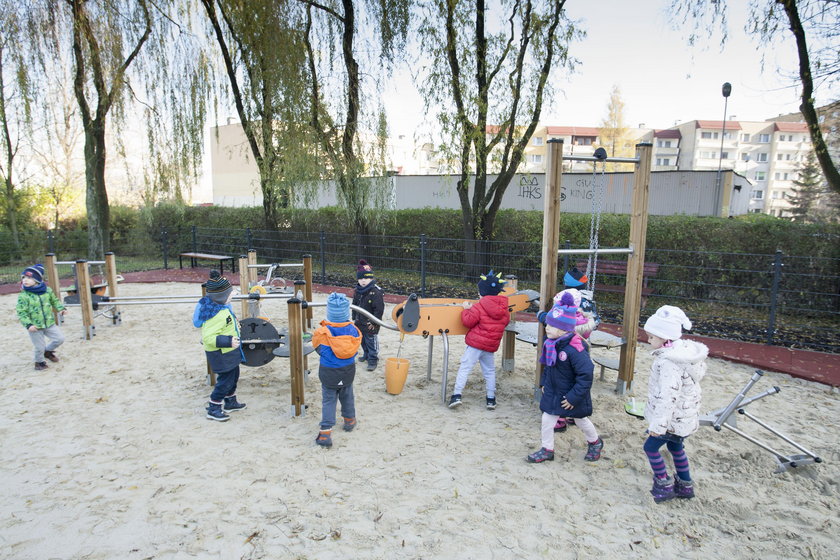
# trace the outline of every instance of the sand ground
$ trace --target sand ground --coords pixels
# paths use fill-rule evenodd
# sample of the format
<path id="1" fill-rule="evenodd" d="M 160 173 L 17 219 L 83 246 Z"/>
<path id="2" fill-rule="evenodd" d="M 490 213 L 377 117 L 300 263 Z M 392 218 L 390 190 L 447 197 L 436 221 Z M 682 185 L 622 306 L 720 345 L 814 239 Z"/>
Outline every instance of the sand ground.
<path id="1" fill-rule="evenodd" d="M 750 404 L 749 410 L 823 457 L 824 463 L 776 474 L 773 456 L 732 433 L 703 428 L 686 442 L 697 492 L 696 499 L 655 505 L 650 496 L 650 472 L 642 448 L 645 424 L 623 413 L 623 398 L 614 393 L 615 375 L 593 386 L 594 421 L 606 444 L 601 462 L 584 463 L 585 441 L 578 429 L 556 435 L 556 461 L 535 466 L 523 458 L 539 446 L 539 411 L 532 401 L 535 348 L 518 342 L 515 372 L 498 374 L 498 409 L 485 410 L 483 381 L 477 369 L 471 375 L 461 408 L 453 411 L 440 404 L 442 343 L 435 341 L 431 382 L 426 379 L 428 341 L 409 335 L 400 346 L 398 333 L 382 329 L 382 364 L 374 373 L 358 368 L 355 386 L 359 427 L 352 433 L 335 430 L 331 450 L 314 444 L 321 412 L 316 354 L 311 356 L 305 396 L 310 406 L 304 417 L 291 418 L 288 360 L 278 358 L 261 368 L 243 368 L 238 395 L 249 407 L 224 424 L 206 420 L 204 409 L 209 392 L 198 330 L 191 326 L 192 305 L 123 307 L 123 324 L 115 327 L 100 317 L 94 341 L 83 341 L 79 309 L 73 309 L 64 326 L 67 342 L 57 351 L 62 361 L 41 372 L 32 371 L 30 340 L 14 318 L 15 295 L 0 296 L 9 335 L 9 349 L 0 359 L 4 413 L 0 419 L 3 454 L 0 461 L 5 497 L 0 504 L 0 558 L 28 559 L 333 558 L 679 558 L 837 558 L 840 504 L 840 397 L 822 385 L 768 372 L 752 393 L 779 385 L 781 393 Z M 704 411 L 724 407 L 751 376 L 751 367 L 711 359 L 704 385 Z M 384 392 L 384 358 L 398 354 L 412 362 L 408 382 L 400 396 Z M 123 284 L 120 295 L 193 294 L 197 284 Z M 637 353 L 636 397 L 644 398 L 650 359 L 645 345 Z M 286 324 L 285 302 L 265 302 L 263 312 L 278 328 Z M 796 450 L 743 420 L 741 427 L 787 454 Z M 463 337 L 452 337 L 449 364 L 451 386 L 463 348 Z"/>

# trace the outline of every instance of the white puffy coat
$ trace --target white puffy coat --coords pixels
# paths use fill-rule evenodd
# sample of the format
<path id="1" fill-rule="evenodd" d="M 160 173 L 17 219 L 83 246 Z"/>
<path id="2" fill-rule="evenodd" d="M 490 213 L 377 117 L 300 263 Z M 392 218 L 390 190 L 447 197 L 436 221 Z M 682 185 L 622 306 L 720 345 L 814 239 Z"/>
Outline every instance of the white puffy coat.
<path id="1" fill-rule="evenodd" d="M 706 372 L 705 360 L 708 354 L 708 348 L 704 345 L 694 341 L 680 339 L 673 342 L 671 348 L 661 348 L 651 352 L 654 357 L 648 388 L 648 399 L 645 411 L 645 417 L 649 424 L 648 429 L 651 433 L 663 434 L 667 432 L 684 437 L 691 435 L 699 426 L 699 418 L 701 399 L 701 390 L 700 383 Z"/>

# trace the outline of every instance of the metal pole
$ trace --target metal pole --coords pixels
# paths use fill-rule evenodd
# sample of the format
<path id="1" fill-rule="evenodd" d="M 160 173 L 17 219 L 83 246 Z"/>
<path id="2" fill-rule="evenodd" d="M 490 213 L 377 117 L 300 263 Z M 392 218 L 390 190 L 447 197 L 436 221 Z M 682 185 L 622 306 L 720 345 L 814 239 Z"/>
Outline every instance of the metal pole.
<path id="1" fill-rule="evenodd" d="M 168 234 L 166 229 L 161 228 L 161 239 L 162 243 L 163 259 L 164 269 L 168 271 Z"/>
<path id="2" fill-rule="evenodd" d="M 722 87 L 722 94 L 725 99 L 725 104 L 722 128 L 721 145 L 719 156 L 719 164 L 716 181 L 716 193 L 719 201 L 721 190 L 721 173 L 723 154 L 724 141 L 726 126 L 726 118 L 728 103 L 728 98 L 731 93 L 732 86 L 729 82 L 725 82 Z"/>
<path id="3" fill-rule="evenodd" d="M 51 230 L 47 232 L 48 253 L 55 253 L 55 239 L 54 232 Z"/>
<path id="4" fill-rule="evenodd" d="M 420 257 L 421 293 L 421 297 L 426 297 L 426 250 L 427 240 L 425 234 L 420 234 Z"/>
<path id="5" fill-rule="evenodd" d="M 615 248 L 583 249 L 558 249 L 557 253 L 562 255 L 595 254 L 633 254 L 634 250 L 632 246 L 627 248 Z"/>
<path id="6" fill-rule="evenodd" d="M 320 230 L 319 239 L 320 260 L 321 266 L 321 282 L 326 284 L 325 259 L 325 232 Z"/>
<path id="7" fill-rule="evenodd" d="M 246 228 L 246 249 L 249 251 L 253 249 L 253 238 L 252 231 L 250 227 Z"/>
<path id="8" fill-rule="evenodd" d="M 778 300 L 778 295 L 781 276 L 782 265 L 782 250 L 777 250 L 775 254 L 773 269 L 773 278 L 772 282 L 770 308 L 768 322 L 766 345 L 772 345 L 774 340 L 776 315 Z"/>
<path id="9" fill-rule="evenodd" d="M 197 252 L 197 228 L 194 224 L 191 228 L 192 240 L 192 252 Z"/>

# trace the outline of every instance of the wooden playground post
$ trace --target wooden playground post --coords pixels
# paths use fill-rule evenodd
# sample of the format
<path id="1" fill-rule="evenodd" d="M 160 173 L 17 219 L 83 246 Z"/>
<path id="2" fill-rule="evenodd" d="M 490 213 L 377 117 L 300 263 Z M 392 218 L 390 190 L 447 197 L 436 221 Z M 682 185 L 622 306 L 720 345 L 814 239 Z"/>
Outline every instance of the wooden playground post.
<path id="1" fill-rule="evenodd" d="M 118 296 L 118 288 L 117 273 L 115 259 L 115 254 L 112 252 L 108 252 L 104 254 L 105 260 L 106 274 L 108 289 L 108 296 L 113 298 Z M 121 323 L 120 315 L 115 304 L 112 308 L 113 324 L 117 325 Z"/>
<path id="2" fill-rule="evenodd" d="M 308 254 L 303 254 L 303 260 L 304 278 L 305 284 L 304 293 L 304 297 L 307 302 L 311 302 L 313 298 L 313 288 L 312 265 L 312 256 Z M 310 329 L 312 328 L 313 311 L 308 305 L 305 311 L 306 327 Z"/>
<path id="3" fill-rule="evenodd" d="M 259 278 L 258 279 L 259 274 L 258 269 L 249 267 L 245 270 L 247 270 L 247 276 L 249 288 L 258 284 Z M 254 249 L 249 249 L 247 256 L 248 261 L 248 265 L 257 265 L 257 251 Z M 240 272 L 241 275 L 241 269 Z"/>
<path id="4" fill-rule="evenodd" d="M 550 310 L 553 303 L 553 294 L 557 284 L 557 276 L 559 240 L 561 189 L 563 153 L 563 139 L 550 139 L 548 143 L 549 147 L 544 203 L 544 210 L 540 304 L 544 312 Z M 539 384 L 543 366 L 539 362 L 541 347 L 538 345 L 534 387 L 534 397 L 538 400 L 540 395 Z M 543 340 L 544 332 L 544 326 L 539 322 L 538 326 L 537 341 Z"/>
<path id="5" fill-rule="evenodd" d="M 506 330 L 503 335 L 502 348 L 502 371 L 507 372 L 513 372 L 515 368 L 515 355 L 516 333 L 512 331 Z M 515 275 L 506 275 L 506 288 L 511 288 L 515 291 L 519 282 Z M 510 323 L 515 323 L 515 319 L 516 311 L 510 312 Z"/>
<path id="6" fill-rule="evenodd" d="M 216 382 L 216 378 L 215 374 L 210 365 L 209 360 L 207 360 L 205 353 L 208 380 L 210 386 L 215 386 Z M 202 294 L 202 299 L 206 294 L 206 284 L 202 282 L 201 286 Z"/>
<path id="7" fill-rule="evenodd" d="M 288 337 L 287 342 L 289 350 L 291 381 L 291 415 L 295 417 L 305 413 L 304 390 L 303 338 L 302 327 L 303 323 L 302 302 L 295 296 L 287 300 L 288 308 Z"/>
<path id="8" fill-rule="evenodd" d="M 84 330 L 83 339 L 87 340 L 91 340 L 95 334 L 94 330 L 95 328 L 94 323 L 91 292 L 90 289 L 90 277 L 88 264 L 86 260 L 77 260 L 75 264 L 76 276 L 76 287 L 79 298 L 82 314 L 83 328 Z"/>
<path id="9" fill-rule="evenodd" d="M 240 293 L 244 295 L 249 294 L 250 288 L 249 282 L 250 280 L 250 275 L 248 265 L 249 261 L 247 255 L 240 255 L 239 260 L 239 279 Z M 247 318 L 250 316 L 249 309 L 249 300 L 244 298 L 241 302 L 241 318 Z"/>
<path id="10" fill-rule="evenodd" d="M 49 253 L 45 255 L 45 262 L 44 266 L 47 278 L 48 285 L 52 287 L 57 298 L 61 301 L 60 279 L 59 279 L 56 262 L 56 257 L 54 253 Z M 53 311 L 56 322 L 59 326 L 62 322 L 62 317 L 59 312 Z"/>
<path id="11" fill-rule="evenodd" d="M 628 259 L 624 307 L 623 336 L 626 342 L 622 345 L 620 353 L 619 374 L 616 389 L 618 393 L 622 394 L 629 389 L 633 380 L 640 311 L 640 307 L 645 257 L 652 147 L 652 143 L 641 143 L 636 146 L 637 163 L 634 175 L 630 228 L 630 246 L 633 250 Z"/>
<path id="12" fill-rule="evenodd" d="M 311 326 L 307 317 L 307 314 L 311 315 L 312 309 L 308 304 L 306 307 L 306 312 L 302 311 L 301 318 L 301 340 L 303 335 Z M 294 293 L 296 298 L 298 293 L 306 294 L 308 290 L 311 293 L 311 286 L 302 280 L 296 280 L 294 283 Z M 306 354 L 302 354 L 303 371 L 308 373 L 308 357 Z M 307 297 L 304 294 L 304 299 L 307 303 L 311 303 L 311 295 Z"/>

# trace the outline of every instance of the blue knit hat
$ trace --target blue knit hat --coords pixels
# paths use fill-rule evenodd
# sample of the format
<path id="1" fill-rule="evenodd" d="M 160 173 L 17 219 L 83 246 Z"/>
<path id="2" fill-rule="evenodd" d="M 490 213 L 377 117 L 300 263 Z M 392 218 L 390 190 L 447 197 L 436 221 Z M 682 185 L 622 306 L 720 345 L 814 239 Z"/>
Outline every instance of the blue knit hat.
<path id="1" fill-rule="evenodd" d="M 497 295 L 503 290 L 505 281 L 502 277 L 501 273 L 496 274 L 492 269 L 486 274 L 480 276 L 481 280 L 477 284 L 480 296 Z"/>
<path id="2" fill-rule="evenodd" d="M 32 266 L 25 268 L 21 274 L 22 277 L 28 277 L 32 278 L 38 282 L 39 284 L 43 282 L 44 270 L 43 265 L 37 264 Z"/>
<path id="3" fill-rule="evenodd" d="M 350 300 L 344 295 L 333 291 L 327 298 L 327 321 L 334 323 L 341 323 L 350 321 Z"/>

